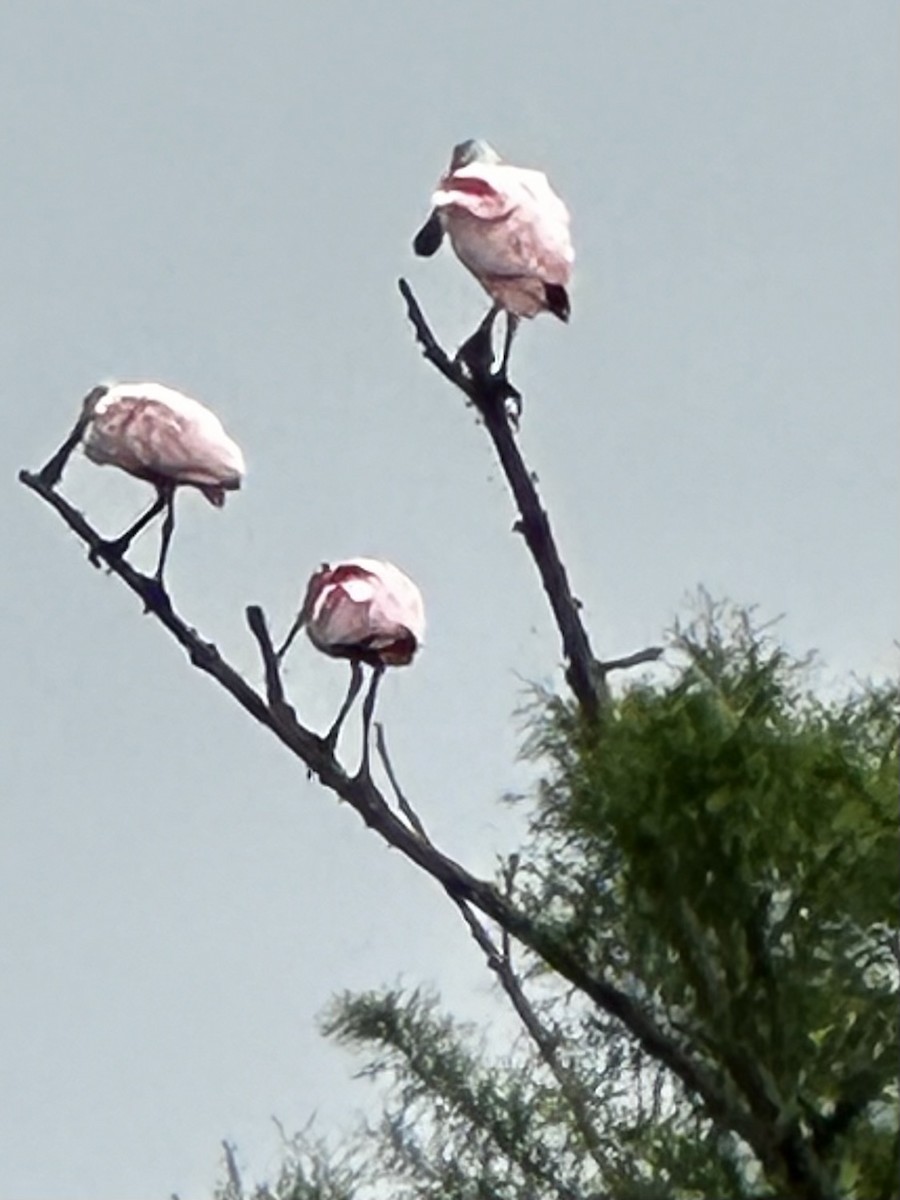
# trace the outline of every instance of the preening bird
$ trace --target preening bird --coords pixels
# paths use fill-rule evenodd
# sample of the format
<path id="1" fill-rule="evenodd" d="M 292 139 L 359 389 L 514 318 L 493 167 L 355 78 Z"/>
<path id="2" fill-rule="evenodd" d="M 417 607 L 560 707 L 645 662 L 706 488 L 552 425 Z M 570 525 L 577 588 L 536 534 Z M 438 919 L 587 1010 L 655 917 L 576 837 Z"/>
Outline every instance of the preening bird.
<path id="1" fill-rule="evenodd" d="M 568 209 L 550 185 L 544 172 L 508 165 L 486 141 L 468 140 L 455 146 L 449 167 L 432 196 L 433 212 L 412 243 L 417 254 L 428 258 L 437 251 L 446 232 L 458 258 L 472 273 L 492 298 L 493 305 L 478 330 L 461 349 L 460 356 L 469 361 L 491 361 L 490 340 L 493 325 L 501 308 L 507 312 L 507 328 L 499 374 L 505 376 L 511 344 L 520 319 L 547 310 L 566 322 L 570 313 L 568 288 L 574 259 Z"/>
<path id="2" fill-rule="evenodd" d="M 197 400 L 156 382 L 98 385 L 84 399 L 79 420 L 59 451 L 40 472 L 44 481 L 54 486 L 75 446 L 81 441 L 86 457 L 99 465 L 112 465 L 155 486 L 157 497 L 144 514 L 118 538 L 107 544 L 107 549 L 121 556 L 134 538 L 157 514 L 165 510 L 159 559 L 154 578 L 163 588 L 163 573 L 174 525 L 174 498 L 177 487 L 194 486 L 215 506 L 222 507 L 227 491 L 239 489 L 246 471 L 241 449 L 226 433 L 218 417 Z"/>
<path id="3" fill-rule="evenodd" d="M 302 607 L 277 656 L 281 660 L 300 629 L 305 628 L 313 646 L 331 657 L 348 659 L 351 667 L 351 681 L 346 697 L 325 740 L 332 749 L 336 744 L 340 728 L 363 684 L 363 663 L 372 668 L 372 680 L 363 705 L 363 770 L 368 762 L 369 730 L 379 681 L 386 667 L 409 665 L 423 641 L 425 629 L 424 604 L 420 590 L 406 574 L 389 562 L 362 557 L 344 560 L 333 565 L 323 564 L 309 579 Z"/>

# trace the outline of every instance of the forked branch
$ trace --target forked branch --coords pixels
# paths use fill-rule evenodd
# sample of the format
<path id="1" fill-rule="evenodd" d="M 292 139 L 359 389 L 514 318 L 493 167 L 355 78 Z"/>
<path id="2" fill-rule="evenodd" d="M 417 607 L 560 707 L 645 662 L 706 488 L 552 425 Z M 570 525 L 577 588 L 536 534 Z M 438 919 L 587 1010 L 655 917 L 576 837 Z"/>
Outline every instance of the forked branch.
<path id="1" fill-rule="evenodd" d="M 284 698 L 262 611 L 254 607 L 248 611 L 248 621 L 262 653 L 268 697 L 261 695 L 226 661 L 216 648 L 183 620 L 153 580 L 136 571 L 123 557 L 111 553 L 98 532 L 41 475 L 21 470 L 19 480 L 52 507 L 88 548 L 97 552 L 126 587 L 142 600 L 146 612 L 156 619 L 185 650 L 192 664 L 213 678 L 259 723 L 275 735 L 326 787 L 350 805 L 368 827 L 436 881 L 458 903 L 462 902 L 494 921 L 503 932 L 523 944 L 606 1013 L 620 1020 L 646 1052 L 669 1068 L 708 1110 L 762 1153 L 768 1150 L 768 1130 L 745 1108 L 727 1080 L 696 1057 L 626 993 L 595 972 L 576 953 L 511 902 L 494 885 L 471 874 L 395 813 L 367 771 L 351 777 L 345 772 L 324 740 L 300 723 Z"/>
<path id="2" fill-rule="evenodd" d="M 508 385 L 504 379 L 487 371 L 475 373 L 460 362 L 450 358 L 437 341 L 407 281 L 401 278 L 399 287 L 424 356 L 446 378 L 464 393 L 479 411 L 511 490 L 519 513 L 515 528 L 522 534 L 536 565 L 559 631 L 566 663 L 566 677 L 582 713 L 590 722 L 596 722 L 607 695 L 604 665 L 595 658 L 580 613 L 580 606 L 573 594 L 545 511 L 540 501 L 533 473 L 527 468 L 517 444 L 503 400 Z"/>
<path id="3" fill-rule="evenodd" d="M 606 1166 L 601 1141 L 591 1114 L 591 1095 L 579 1077 L 563 1060 L 555 1036 L 546 1029 L 528 998 L 513 966 L 510 939 L 506 929 L 502 934 L 502 946 L 498 946 L 488 929 L 468 901 L 451 893 L 450 897 L 456 904 L 474 940 L 482 951 L 489 969 L 494 973 L 542 1059 L 556 1080 L 569 1107 L 585 1148 L 601 1170 Z M 376 728 L 376 746 L 399 808 L 418 835 L 429 845 L 433 845 L 422 822 L 400 786 L 387 748 L 383 727 L 380 723 Z M 506 898 L 510 899 L 512 880 L 511 873 L 506 878 Z"/>

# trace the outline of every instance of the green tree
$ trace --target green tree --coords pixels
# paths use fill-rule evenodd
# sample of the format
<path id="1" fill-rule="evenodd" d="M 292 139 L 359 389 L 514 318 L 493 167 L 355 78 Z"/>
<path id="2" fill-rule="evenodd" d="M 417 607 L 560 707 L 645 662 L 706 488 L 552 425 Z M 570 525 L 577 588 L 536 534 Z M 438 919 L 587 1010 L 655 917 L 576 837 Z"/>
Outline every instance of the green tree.
<path id="1" fill-rule="evenodd" d="M 656 1028 L 712 1081 L 722 1104 L 716 1112 L 635 1037 L 530 953 L 521 965 L 534 1027 L 499 1056 L 425 994 L 391 991 L 341 996 L 324 1019 L 324 1031 L 367 1056 L 366 1073 L 389 1083 L 384 1119 L 352 1148 L 360 1175 L 353 1194 L 457 1200 L 535 1198 L 630 1200 L 781 1197 L 889 1200 L 898 1194 L 897 1043 L 898 942 L 897 688 L 864 687 L 842 702 L 824 702 L 808 690 L 808 664 L 796 662 L 744 613 L 707 603 L 700 618 L 673 638 L 677 664 L 663 681 L 631 683 L 608 703 L 601 723 L 586 722 L 574 705 L 544 694 L 530 708 L 528 751 L 544 769 L 526 845 L 505 877 L 506 889 L 547 935 L 649 1013 Z M 270 1193 L 279 1199 L 339 1195 L 306 1190 L 310 1169 L 302 1167 Z M 510 964 L 508 940 L 498 956 Z M 331 1160 L 319 1150 L 318 1170 Z"/>

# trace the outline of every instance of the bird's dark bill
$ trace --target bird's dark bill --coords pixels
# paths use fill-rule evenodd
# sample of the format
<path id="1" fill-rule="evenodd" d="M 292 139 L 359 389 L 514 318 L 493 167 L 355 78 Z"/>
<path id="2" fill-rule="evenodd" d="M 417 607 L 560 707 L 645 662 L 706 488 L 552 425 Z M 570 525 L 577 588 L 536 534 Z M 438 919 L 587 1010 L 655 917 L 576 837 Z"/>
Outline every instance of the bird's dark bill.
<path id="1" fill-rule="evenodd" d="M 430 257 L 437 251 L 441 244 L 444 230 L 438 212 L 434 211 L 415 237 L 413 247 L 416 254 L 421 257 Z"/>
<path id="2" fill-rule="evenodd" d="M 555 284 L 545 284 L 545 300 L 549 311 L 564 321 L 568 321 L 570 313 L 570 301 L 566 290 L 563 286 Z"/>

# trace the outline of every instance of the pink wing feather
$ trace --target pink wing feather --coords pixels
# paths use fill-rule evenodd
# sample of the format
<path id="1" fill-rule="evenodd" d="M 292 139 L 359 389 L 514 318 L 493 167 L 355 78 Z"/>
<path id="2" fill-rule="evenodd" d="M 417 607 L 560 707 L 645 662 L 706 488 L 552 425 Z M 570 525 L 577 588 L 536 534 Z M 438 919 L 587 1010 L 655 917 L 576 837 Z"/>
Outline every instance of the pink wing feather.
<path id="1" fill-rule="evenodd" d="M 244 473 L 243 457 L 238 446 L 228 436 L 215 414 L 193 399 L 158 385 L 117 385 L 97 405 L 85 443 L 86 454 L 95 462 L 113 464 L 130 473 L 153 482 L 163 481 L 198 486 L 213 503 L 220 505 L 224 502 L 224 491 L 239 487 Z"/>
<path id="2" fill-rule="evenodd" d="M 569 282 L 574 255 L 569 230 L 569 215 L 565 205 L 553 190 L 543 172 L 502 164 L 474 163 L 446 177 L 433 197 L 434 206 L 442 212 L 448 233 L 459 257 L 478 277 L 536 277 L 545 282 L 564 286 Z"/>

